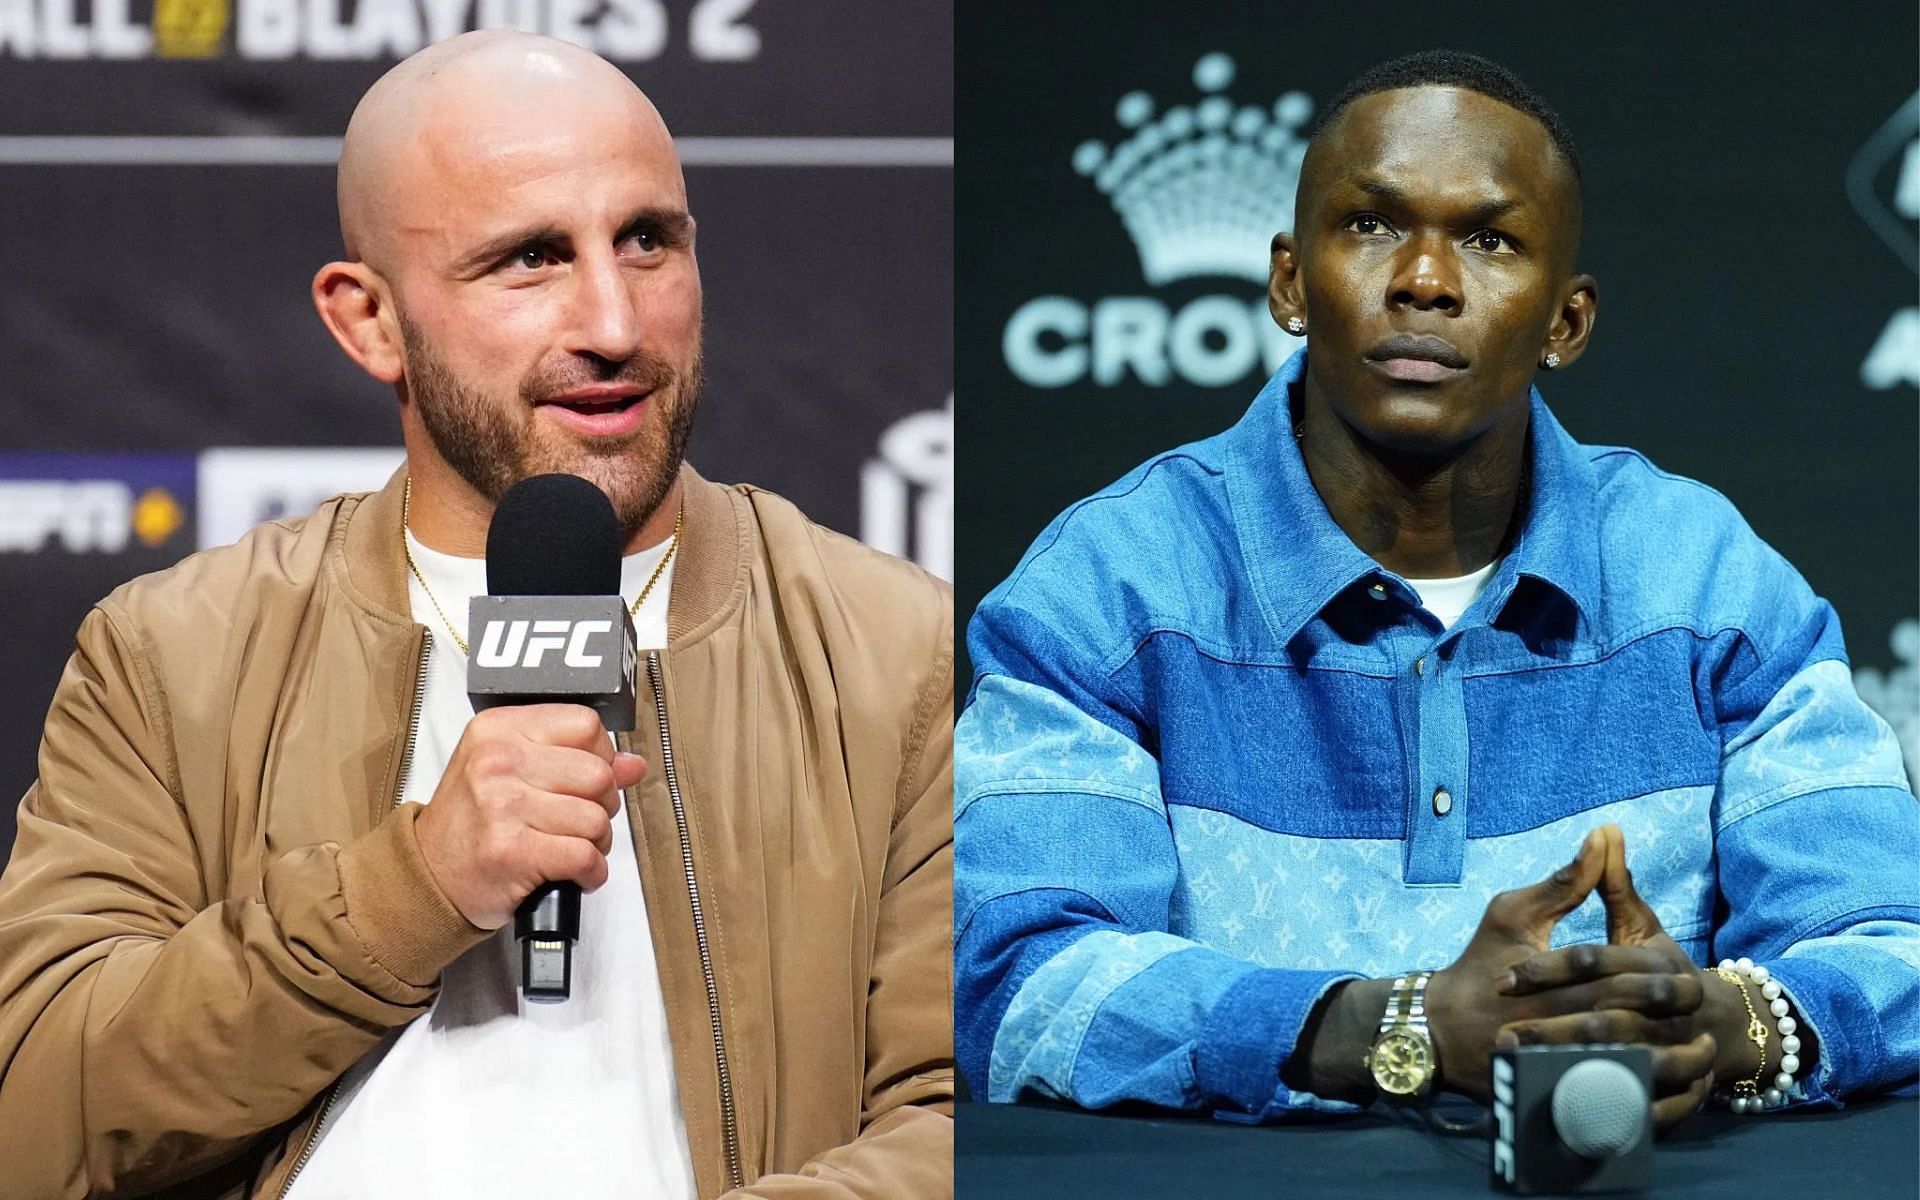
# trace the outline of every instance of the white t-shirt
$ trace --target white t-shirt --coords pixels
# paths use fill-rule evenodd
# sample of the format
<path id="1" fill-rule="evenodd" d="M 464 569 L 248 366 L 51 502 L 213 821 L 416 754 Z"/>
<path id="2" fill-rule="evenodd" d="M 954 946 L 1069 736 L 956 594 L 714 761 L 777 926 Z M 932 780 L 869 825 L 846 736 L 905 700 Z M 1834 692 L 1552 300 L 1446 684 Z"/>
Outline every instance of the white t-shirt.
<path id="1" fill-rule="evenodd" d="M 624 809 L 615 822 L 608 883 L 582 900 L 581 940 L 574 949 L 572 995 L 564 1003 L 525 1003 L 519 993 L 519 959 L 511 922 L 449 966 L 430 1012 L 392 1034 L 345 1075 L 310 1158 L 288 1194 L 296 1200 L 356 1200 L 401 1195 L 413 1200 L 527 1200 L 531 1197 L 643 1196 L 693 1200 L 695 1187 L 657 967 L 630 827 Z M 402 794 L 405 801 L 428 803 L 473 710 L 465 692 L 465 660 L 417 578 L 408 578 L 412 613 L 432 633 L 419 728 Z M 469 598 L 485 592 L 485 562 L 430 551 L 408 534 L 408 546 L 440 604 L 464 637 Z M 640 647 L 664 646 L 671 563 L 634 620 Z M 623 559 L 622 594 L 634 598 L 667 549 L 666 542 Z"/>
<path id="2" fill-rule="evenodd" d="M 1444 629 L 1451 629 L 1479 595 L 1501 561 L 1495 560 L 1475 572 L 1454 578 L 1426 580 L 1410 579 L 1406 581 L 1420 597 L 1423 606 L 1440 620 Z"/>

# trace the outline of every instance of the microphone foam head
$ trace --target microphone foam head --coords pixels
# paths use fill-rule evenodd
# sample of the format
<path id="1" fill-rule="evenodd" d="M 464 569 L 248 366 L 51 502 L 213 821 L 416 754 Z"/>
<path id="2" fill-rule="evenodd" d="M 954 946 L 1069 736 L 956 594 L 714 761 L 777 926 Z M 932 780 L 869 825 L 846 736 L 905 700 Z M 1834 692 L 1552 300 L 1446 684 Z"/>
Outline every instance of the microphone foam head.
<path id="1" fill-rule="evenodd" d="M 609 499 L 596 485 L 575 475 L 544 474 L 525 478 L 511 487 L 496 506 L 488 531 L 486 557 L 488 592 L 492 595 L 615 595 L 619 593 L 623 536 Z"/>
<path id="2" fill-rule="evenodd" d="M 1650 1107 L 1649 1094 L 1631 1068 L 1614 1059 L 1588 1058 L 1569 1068 L 1554 1086 L 1551 1105 L 1554 1127 L 1561 1141 L 1577 1154 L 1595 1160 L 1615 1157 L 1632 1148 L 1645 1133 Z"/>

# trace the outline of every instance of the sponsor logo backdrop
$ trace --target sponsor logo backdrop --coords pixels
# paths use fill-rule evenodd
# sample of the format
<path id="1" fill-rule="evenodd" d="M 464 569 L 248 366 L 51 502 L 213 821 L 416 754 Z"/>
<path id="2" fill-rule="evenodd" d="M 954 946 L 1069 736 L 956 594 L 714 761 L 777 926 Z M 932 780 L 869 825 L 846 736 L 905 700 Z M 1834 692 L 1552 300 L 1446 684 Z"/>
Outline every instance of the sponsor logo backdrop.
<path id="1" fill-rule="evenodd" d="M 256 522 L 304 513 L 328 494 L 379 486 L 401 459 L 393 395 L 352 366 L 323 330 L 306 297 L 312 271 L 340 253 L 332 189 L 339 137 L 358 96 L 401 55 L 465 28 L 514 25 L 581 41 L 618 63 L 651 95 L 682 143 L 707 299 L 707 392 L 690 455 L 710 478 L 750 480 L 786 494 L 823 523 L 952 576 L 952 5 L 855 0 L 799 5 L 730 0 L 32 0 L 0 0 L 0 178 L 16 285 L 0 303 L 0 609 L 9 619 L 8 685 L 0 699 L 0 855 L 11 845 L 15 802 L 31 781 L 44 711 L 87 607 L 124 579 L 235 538 Z"/>
<path id="2" fill-rule="evenodd" d="M 1372 63 L 1438 45 L 1479 52 L 1516 70 L 1568 120 L 1584 162 L 1587 218 L 1581 268 L 1598 277 L 1602 308 L 1591 350 L 1574 369 L 1541 380 L 1549 404 L 1580 439 L 1639 448 L 1661 466 L 1715 486 L 1839 608 L 1862 694 L 1901 730 L 1911 768 L 1920 764 L 1920 573 L 1916 566 L 1916 383 L 1920 381 L 1920 309 L 1916 309 L 1915 219 L 1920 213 L 1915 7 L 1910 3 L 1772 6 L 1766 19 L 1727 21 L 1718 9 L 1644 4 L 1557 9 L 1544 20 L 1537 6 L 1387 2 L 1356 11 L 1337 5 L 1134 6 L 1124 22 L 1093 0 L 1045 6 L 972 6 L 958 25 L 959 153 L 959 428 L 968 464 L 959 509 L 958 610 L 966 616 L 1054 514 L 1158 451 L 1229 426 L 1298 341 L 1274 327 L 1264 304 L 1268 238 L 1290 224 L 1303 140 L 1319 107 Z"/>

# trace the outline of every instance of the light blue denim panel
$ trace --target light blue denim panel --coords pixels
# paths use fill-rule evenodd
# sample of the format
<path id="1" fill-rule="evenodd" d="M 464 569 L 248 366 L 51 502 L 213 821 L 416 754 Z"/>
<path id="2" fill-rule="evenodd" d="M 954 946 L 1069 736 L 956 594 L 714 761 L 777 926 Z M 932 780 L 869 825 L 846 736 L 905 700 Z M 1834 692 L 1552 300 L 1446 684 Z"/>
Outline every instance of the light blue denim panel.
<path id="1" fill-rule="evenodd" d="M 1002 1021 L 991 1058 L 989 1099 L 1003 1103 L 1034 1095 L 1096 1109 L 1129 1100 L 1188 1110 L 1226 1103 L 1219 1111 L 1235 1119 L 1269 1119 L 1304 1110 L 1344 1113 L 1360 1111 L 1357 1105 L 1288 1089 L 1274 1070 L 1305 1016 L 1335 980 L 1288 979 L 1246 1018 L 1260 1063 L 1252 1067 L 1253 1095 L 1236 1088 L 1222 1095 L 1211 1095 L 1196 1074 L 1206 1032 L 1241 981 L 1261 974 L 1210 949 L 1167 934 L 1102 931 L 1086 935 L 1048 961 L 1023 985 Z"/>
<path id="2" fill-rule="evenodd" d="M 1087 1104 L 1091 1102 L 1075 1093 L 1072 1078 L 1082 1041 L 1098 1010 L 1115 990 L 1164 957 L 1192 947 L 1189 941 L 1162 932 L 1131 934 L 1110 930 L 1089 933 L 1046 962 L 1016 994 L 1002 1021 L 993 1045 L 989 1100 L 1008 1103 L 1027 1090 L 1049 1099 Z M 1191 1075 L 1159 1103 L 1177 1107 L 1190 1101 Z M 1198 997 L 1163 994 L 1161 1001 L 1191 1006 Z"/>
<path id="3" fill-rule="evenodd" d="M 1032 1003 L 1047 993 L 1023 985 L 1065 947 L 1096 932 L 1140 933 L 1164 930 L 1167 896 L 1176 872 L 1171 836 L 1158 793 L 1158 765 L 1141 747 L 1086 714 L 1049 688 L 999 675 L 980 679 L 974 701 L 962 714 L 955 729 L 955 1049 L 977 1092 L 988 1093 L 1006 1011 L 1017 995 Z"/>
<path id="4" fill-rule="evenodd" d="M 1036 887 L 1073 888 L 1112 904 L 1104 883 L 1125 882 L 1083 877 L 1087 867 L 1101 859 L 1101 853 L 1076 854 L 1070 846 L 1034 844 L 1023 828 L 992 822 L 965 822 L 969 808 L 987 796 L 1064 794 L 1100 797 L 1140 807 L 1164 823 L 1157 762 L 1138 745 L 1092 719 L 1050 689 L 1000 676 L 985 676 L 978 684 L 975 699 L 958 720 L 954 734 L 956 839 L 964 834 L 967 844 L 956 847 L 955 936 L 960 937 L 980 905 L 1013 892 Z M 1102 837 L 1100 829 L 1088 829 L 1089 838 Z"/>
<path id="5" fill-rule="evenodd" d="M 1172 907 L 1172 931 L 1263 966 L 1355 970 L 1375 979 L 1409 969 L 1437 969 L 1455 960 L 1475 931 L 1488 902 L 1501 891 L 1537 883 L 1573 857 L 1589 829 L 1608 823 L 1621 825 L 1636 886 L 1670 933 L 1696 962 L 1703 962 L 1713 909 L 1712 788 L 1691 786 L 1603 805 L 1521 833 L 1467 840 L 1462 884 L 1452 888 L 1410 887 L 1401 882 L 1401 842 L 1390 839 L 1321 839 L 1274 833 L 1215 810 L 1168 806 L 1182 868 Z M 1604 911 L 1596 895 L 1558 923 L 1552 945 L 1605 940 Z"/>
<path id="6" fill-rule="evenodd" d="M 1907 920 L 1868 920 L 1852 925 L 1840 932 L 1797 942 L 1769 964 L 1802 1026 L 1812 1028 L 1822 1043 L 1815 1069 L 1796 1080 L 1795 1099 L 1831 1106 L 1839 1093 L 1860 1089 L 1862 1068 L 1909 1065 L 1920 1058 L 1920 1028 L 1916 1028 L 1915 1014 L 1920 1014 L 1920 927 Z M 1794 985 L 1797 971 L 1807 963 L 1820 963 L 1844 974 L 1849 988 L 1872 1012 L 1893 1015 L 1896 1019 L 1878 1021 L 1880 1047 L 1832 1043 L 1828 1033 L 1858 1040 L 1869 1028 L 1869 1022 L 1837 1020 L 1809 1004 L 1831 1005 L 1830 989 L 1809 989 L 1804 1001 Z M 1895 1093 L 1910 1096 L 1920 1091 L 1911 1081 Z M 1869 1080 L 1866 1085 L 1885 1084 L 1880 1080 Z"/>
<path id="7" fill-rule="evenodd" d="M 1211 1079 L 1207 1093 L 1195 1073 L 1211 1029 L 1224 1018 L 1216 1008 L 1255 965 L 1162 932 L 1177 868 L 1172 833 L 1156 794 L 1157 765 L 1142 749 L 1044 687 L 988 675 L 956 728 L 956 1046 L 979 1091 L 997 1100 L 1029 1093 L 1095 1107 L 1130 1099 L 1183 1108 L 1222 1103 L 1234 1112 L 1350 1107 L 1256 1081 L 1262 1070 L 1272 1073 L 1328 979 L 1270 980 L 1252 1025 L 1235 1024 L 1264 1061 Z M 1020 950 L 1008 953 L 1009 937 L 1023 932 Z"/>
<path id="8" fill-rule="evenodd" d="M 1844 932 L 1799 942 L 1785 951 L 1782 957 L 1789 958 L 1815 955 L 1836 951 L 1856 951 L 1889 956 L 1903 964 L 1913 972 L 1914 979 L 1920 979 L 1920 928 L 1909 922 L 1894 920 L 1865 921 L 1851 926 Z M 1920 1005 L 1908 1005 L 1909 1011 L 1920 1009 Z"/>
<path id="9" fill-rule="evenodd" d="M 1725 747 L 1718 813 L 1720 867 L 1730 913 L 1714 937 L 1716 957 L 1748 956 L 1770 963 L 1788 992 L 1798 1019 L 1816 1032 L 1823 1047 L 1815 1074 L 1800 1081 L 1801 1098 L 1825 1106 L 1844 1093 L 1895 1083 L 1920 1055 L 1920 929 L 1910 883 L 1920 848 L 1920 807 L 1911 794 L 1897 740 L 1885 722 L 1858 700 L 1845 663 L 1827 658 L 1798 670 Z M 1836 861 L 1830 846 L 1853 846 L 1845 861 Z"/>
<path id="10" fill-rule="evenodd" d="M 981 795 L 1012 791 L 1055 790 L 1115 796 L 1161 811 L 1159 764 L 1142 747 L 1092 718 L 1050 689 L 999 675 L 981 677 L 973 701 L 961 714 L 954 733 L 956 819 Z"/>
<path id="11" fill-rule="evenodd" d="M 1805 666 L 1785 683 L 1750 724 L 1724 745 L 1719 820 L 1723 828 L 1776 803 L 1819 790 L 1850 787 L 1891 787 L 1911 791 L 1897 737 L 1885 720 L 1859 700 L 1845 662 L 1828 660 Z"/>

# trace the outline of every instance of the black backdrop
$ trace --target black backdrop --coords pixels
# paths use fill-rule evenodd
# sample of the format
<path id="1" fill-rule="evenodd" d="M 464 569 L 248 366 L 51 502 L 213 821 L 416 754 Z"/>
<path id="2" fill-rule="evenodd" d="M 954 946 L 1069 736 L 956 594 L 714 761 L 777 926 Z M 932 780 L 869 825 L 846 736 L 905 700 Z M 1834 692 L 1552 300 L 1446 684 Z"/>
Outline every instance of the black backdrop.
<path id="1" fill-rule="evenodd" d="M 0 236 L 11 279 L 0 304 L 0 604 L 10 638 L 0 722 L 0 854 L 12 843 L 14 801 L 32 780 L 39 727 L 80 616 L 118 582 L 344 488 L 377 485 L 399 458 L 393 393 L 357 372 L 323 330 L 306 296 L 313 270 L 340 253 L 332 196 L 337 140 L 360 93 L 440 20 L 456 31 L 487 17 L 552 32 L 573 12 L 603 15 L 574 33 L 596 43 L 652 96 L 682 145 L 705 285 L 707 391 L 690 456 L 710 478 L 749 480 L 785 493 L 823 522 L 952 574 L 952 9 L 950 3 L 613 0 L 607 5 L 509 0 L 133 0 L 124 11 L 83 0 L 0 0 Z"/>
<path id="2" fill-rule="evenodd" d="M 1912 772 L 1920 745 L 1920 568 L 1916 568 L 1920 310 L 1916 310 L 1915 220 L 1920 210 L 1915 6 L 1908 0 L 1853 4 L 1378 4 L 1127 5 L 1081 0 L 1038 6 L 968 5 L 958 26 L 958 429 L 965 460 L 959 503 L 958 610 L 963 619 L 1053 514 L 1160 450 L 1231 425 L 1293 339 L 1274 335 L 1261 299 L 1267 236 L 1289 224 L 1300 120 L 1373 62 L 1436 45 L 1481 53 L 1517 71 L 1566 118 L 1584 161 L 1587 220 L 1581 267 L 1599 279 L 1600 314 L 1590 351 L 1574 368 L 1541 381 L 1548 403 L 1581 441 L 1636 446 L 1663 467 L 1718 487 L 1839 609 L 1862 693 L 1900 729 Z M 1151 125 L 1162 128 L 1187 108 L 1197 132 L 1173 131 L 1119 174 L 1159 177 L 1164 196 L 1128 202 L 1156 265 L 1182 241 L 1243 246 L 1194 272 L 1149 265 L 1099 184 L 1100 170 Z M 1225 149 L 1150 168 L 1141 164 L 1205 133 L 1212 96 L 1226 97 Z"/>

